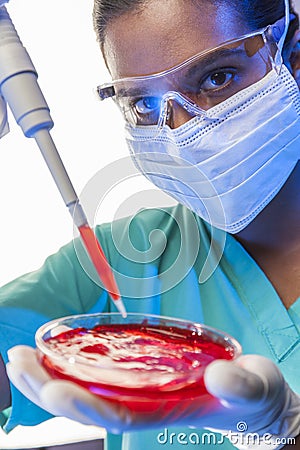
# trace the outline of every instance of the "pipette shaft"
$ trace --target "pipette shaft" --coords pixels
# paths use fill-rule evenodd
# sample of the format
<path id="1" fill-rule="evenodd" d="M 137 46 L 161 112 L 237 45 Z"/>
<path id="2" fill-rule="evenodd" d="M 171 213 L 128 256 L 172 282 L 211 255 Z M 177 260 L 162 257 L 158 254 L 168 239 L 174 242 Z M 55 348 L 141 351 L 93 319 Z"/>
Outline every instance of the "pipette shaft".
<path id="1" fill-rule="evenodd" d="M 23 130 L 24 135 L 35 139 L 64 201 L 79 231 L 89 255 L 104 286 L 111 296 L 118 310 L 125 316 L 126 312 L 111 269 L 93 231 L 90 227 L 77 195 L 51 136 L 50 131 L 54 124 L 46 101 L 37 82 L 37 73 L 29 55 L 20 40 L 6 9 L 3 5 L 0 9 L 0 92 L 8 104 L 17 122 Z"/>
<path id="2" fill-rule="evenodd" d="M 75 224 L 78 229 L 86 249 L 95 268 L 104 285 L 111 296 L 118 310 L 124 316 L 126 312 L 122 301 L 111 269 L 106 259 L 103 251 L 93 231 L 89 225 L 88 221 L 83 209 L 80 204 L 79 200 L 57 150 L 54 142 L 48 130 L 42 129 L 35 132 L 34 137 L 38 146 L 66 205 L 67 206 Z"/>

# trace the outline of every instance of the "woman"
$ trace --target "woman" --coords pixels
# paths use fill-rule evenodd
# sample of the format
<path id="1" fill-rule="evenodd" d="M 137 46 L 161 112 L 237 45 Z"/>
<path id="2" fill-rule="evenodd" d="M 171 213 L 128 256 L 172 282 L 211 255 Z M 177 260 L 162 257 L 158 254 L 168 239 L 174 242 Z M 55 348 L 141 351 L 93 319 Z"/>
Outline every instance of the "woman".
<path id="1" fill-rule="evenodd" d="M 196 427 L 203 448 L 201 428 L 206 427 L 220 430 L 239 448 L 270 448 L 270 441 L 246 442 L 245 437 L 233 435 L 239 421 L 245 421 L 248 432 L 270 437 L 275 448 L 282 448 L 288 442 L 283 439 L 299 436 L 299 394 L 300 256 L 299 74 L 300 64 L 298 18 L 283 0 L 264 1 L 184 0 L 96 0 L 94 12 L 95 27 L 103 55 L 114 82 L 97 89 L 101 98 L 113 97 L 125 116 L 128 144 L 135 163 L 145 175 L 182 204 L 170 209 L 142 211 L 129 223 L 125 220 L 98 228 L 97 234 L 117 273 L 117 279 L 127 310 L 168 315 L 196 320 L 227 331 L 240 341 L 245 353 L 265 356 L 246 355 L 236 364 L 214 363 L 206 372 L 206 387 L 222 400 L 217 413 L 200 418 L 194 413 L 163 424 L 158 417 L 134 417 L 124 408 L 115 410 L 70 384 L 51 382 L 36 362 L 33 350 L 15 348 L 10 353 L 9 375 L 15 385 L 36 404 L 53 413 L 104 426 L 110 431 L 127 431 L 123 436 L 107 436 L 108 449 L 171 448 L 195 448 L 186 425 Z M 73 246 L 69 245 L 48 259 L 43 269 L 9 284 L 1 291 L 1 352 L 5 361 L 7 348 L 20 343 L 33 344 L 34 330 L 47 319 L 73 313 L 109 310 L 108 296 L 86 276 L 77 260 Z M 13 410 L 6 424 L 7 429 L 24 420 L 26 406 L 26 424 L 43 420 L 46 416 L 12 387 Z M 163 230 L 168 246 L 153 260 L 147 259 L 148 236 L 155 229 Z M 132 229 L 132 245 L 145 255 L 144 261 L 127 258 L 126 230 Z M 185 249 L 180 255 L 180 267 L 173 271 L 174 255 L 181 245 Z M 227 439 L 224 443 L 220 437 L 215 446 L 233 448 Z M 159 234 L 155 242 L 158 249 L 164 249 Z M 118 248 L 113 242 L 117 235 Z"/>

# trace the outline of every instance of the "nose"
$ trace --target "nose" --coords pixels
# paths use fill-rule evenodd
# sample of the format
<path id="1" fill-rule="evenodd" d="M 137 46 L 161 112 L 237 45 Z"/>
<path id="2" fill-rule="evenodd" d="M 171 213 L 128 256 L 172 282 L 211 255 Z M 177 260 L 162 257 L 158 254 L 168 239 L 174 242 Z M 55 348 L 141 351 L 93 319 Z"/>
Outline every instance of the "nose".
<path id="1" fill-rule="evenodd" d="M 175 100 L 173 100 L 173 99 L 168 101 L 168 111 L 166 123 L 171 129 L 175 129 L 179 127 L 187 122 L 196 115 L 189 112 Z"/>

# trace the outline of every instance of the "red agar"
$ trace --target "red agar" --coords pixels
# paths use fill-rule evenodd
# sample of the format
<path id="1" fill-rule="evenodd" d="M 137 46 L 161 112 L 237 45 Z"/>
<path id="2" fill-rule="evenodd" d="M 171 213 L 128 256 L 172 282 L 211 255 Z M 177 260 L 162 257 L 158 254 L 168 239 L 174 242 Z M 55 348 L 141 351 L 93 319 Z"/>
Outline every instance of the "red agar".
<path id="1" fill-rule="evenodd" d="M 149 324 L 146 320 L 143 324 L 125 324 L 99 325 L 91 329 L 81 328 L 73 329 L 46 340 L 47 346 L 52 353 L 62 358 L 56 362 L 44 354 L 41 359 L 42 364 L 52 377 L 70 380 L 86 388 L 91 392 L 112 402 L 121 402 L 133 411 L 140 412 L 149 412 L 159 410 L 162 418 L 179 405 L 181 412 L 186 408 L 204 411 L 208 408 L 213 407 L 217 400 L 206 391 L 203 380 L 204 368 L 215 359 L 225 359 L 229 360 L 234 358 L 234 348 L 228 344 L 216 343 L 204 334 L 198 334 L 193 330 Z M 102 374 L 102 378 L 98 379 L 97 370 L 93 364 L 106 368 Z M 106 369 L 108 360 L 114 366 L 110 369 Z M 74 364 L 68 363 L 73 358 Z M 84 367 L 82 371 L 79 366 Z"/>

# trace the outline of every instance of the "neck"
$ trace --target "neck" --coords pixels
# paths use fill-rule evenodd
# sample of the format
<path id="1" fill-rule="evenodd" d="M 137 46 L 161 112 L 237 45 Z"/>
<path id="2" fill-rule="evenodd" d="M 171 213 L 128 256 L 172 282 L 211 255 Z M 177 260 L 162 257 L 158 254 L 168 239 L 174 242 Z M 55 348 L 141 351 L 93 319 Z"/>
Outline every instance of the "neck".
<path id="1" fill-rule="evenodd" d="M 285 306 L 288 308 L 292 304 L 300 297 L 300 163 L 299 161 L 294 170 L 283 187 L 274 199 L 270 203 L 256 218 L 251 224 L 235 236 L 241 243 L 260 266 L 273 285 Z"/>

